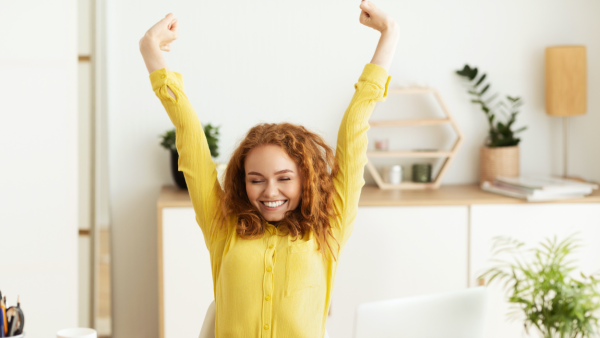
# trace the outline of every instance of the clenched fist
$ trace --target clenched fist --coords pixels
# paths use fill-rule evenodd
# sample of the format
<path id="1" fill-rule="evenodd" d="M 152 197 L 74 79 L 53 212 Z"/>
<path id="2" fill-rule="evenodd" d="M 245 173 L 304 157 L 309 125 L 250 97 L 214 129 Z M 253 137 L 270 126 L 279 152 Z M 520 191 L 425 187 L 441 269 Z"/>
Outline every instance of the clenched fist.
<path id="1" fill-rule="evenodd" d="M 363 0 L 360 5 L 361 13 L 359 19 L 360 23 L 366 26 L 374 29 L 380 32 L 383 32 L 389 29 L 396 29 L 396 23 L 390 16 L 380 9 L 376 7 L 373 3 L 367 0 Z"/>
<path id="2" fill-rule="evenodd" d="M 149 42 L 156 45 L 163 51 L 167 51 L 167 52 L 171 50 L 171 42 L 177 39 L 178 35 L 178 24 L 177 20 L 173 14 L 169 13 L 168 15 L 149 29 L 144 36 L 140 41 L 140 47 L 143 43 L 147 43 Z"/>

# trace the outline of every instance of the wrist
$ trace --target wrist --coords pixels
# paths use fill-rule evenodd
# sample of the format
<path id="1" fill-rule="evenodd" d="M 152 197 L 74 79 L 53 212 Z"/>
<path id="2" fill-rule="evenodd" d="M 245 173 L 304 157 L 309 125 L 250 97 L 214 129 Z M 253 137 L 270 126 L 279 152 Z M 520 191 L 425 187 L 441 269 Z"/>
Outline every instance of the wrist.
<path id="1" fill-rule="evenodd" d="M 397 38 L 399 37 L 399 32 L 400 32 L 398 24 L 394 21 L 392 19 L 392 21 L 388 23 L 385 27 L 385 28 L 380 31 L 382 35 L 391 36 Z"/>
<path id="2" fill-rule="evenodd" d="M 140 50 L 144 50 L 155 49 L 153 48 L 159 49 L 159 44 L 157 40 L 153 37 L 147 34 L 146 34 L 140 39 L 139 44 Z"/>

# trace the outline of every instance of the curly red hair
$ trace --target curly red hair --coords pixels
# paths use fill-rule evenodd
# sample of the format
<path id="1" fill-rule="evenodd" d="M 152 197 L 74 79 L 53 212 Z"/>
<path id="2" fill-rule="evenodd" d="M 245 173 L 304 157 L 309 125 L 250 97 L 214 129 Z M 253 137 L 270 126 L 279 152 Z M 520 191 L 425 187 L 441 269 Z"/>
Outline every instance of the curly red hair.
<path id="1" fill-rule="evenodd" d="M 288 123 L 272 124 L 263 123 L 251 128 L 232 156 L 227 166 L 224 179 L 224 191 L 221 204 L 224 217 L 237 216 L 238 220 L 236 227 L 237 234 L 242 238 L 249 239 L 262 237 L 265 231 L 266 220 L 259 211 L 249 200 L 246 190 L 245 169 L 244 165 L 246 157 L 252 149 L 264 145 L 276 145 L 281 147 L 291 159 L 296 162 L 301 172 L 303 179 L 300 205 L 295 209 L 286 213 L 280 224 L 286 226 L 290 234 L 297 238 L 303 236 L 307 231 L 312 230 L 317 240 L 319 249 L 325 256 L 326 248 L 333 254 L 333 258 L 337 260 L 332 248 L 331 239 L 335 242 L 339 251 L 339 244 L 333 235 L 332 228 L 338 220 L 339 213 L 334 208 L 334 196 L 336 192 L 334 188 L 333 179 L 338 171 L 338 164 L 332 150 L 326 143 L 321 136 L 311 132 L 301 126 Z"/>

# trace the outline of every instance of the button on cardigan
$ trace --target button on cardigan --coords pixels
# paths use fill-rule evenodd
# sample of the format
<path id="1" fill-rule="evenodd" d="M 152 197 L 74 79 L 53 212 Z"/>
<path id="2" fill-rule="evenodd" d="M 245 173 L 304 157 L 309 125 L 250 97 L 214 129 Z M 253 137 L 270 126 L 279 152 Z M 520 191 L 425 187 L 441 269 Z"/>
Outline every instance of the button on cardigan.
<path id="1" fill-rule="evenodd" d="M 215 334 L 216 338 L 312 338 L 324 336 L 327 316 L 337 270 L 337 262 L 332 259 L 323 259 L 317 248 L 317 241 L 312 232 L 307 233 L 295 242 L 291 236 L 281 236 L 283 230 L 268 223 L 263 238 L 250 240 L 240 238 L 236 232 L 236 216 L 226 220 L 225 231 L 212 231 L 218 226 L 216 217 L 222 191 L 217 179 L 217 174 L 200 121 L 185 93 L 182 74 L 164 69 L 150 73 L 152 88 L 162 103 L 176 129 L 176 144 L 179 154 L 179 168 L 184 174 L 195 213 L 210 255 L 216 311 L 216 323 Z M 339 163 L 339 171 L 333 181 L 336 191 L 335 206 L 340 212 L 339 224 L 332 229 L 333 234 L 340 245 L 341 253 L 352 231 L 357 212 L 360 192 L 364 183 L 363 174 L 366 161 L 368 120 L 377 101 L 385 101 L 390 77 L 385 69 L 375 64 L 367 64 L 354 87 L 355 92 L 348 107 L 343 116 L 339 130 L 335 155 Z M 167 87 L 172 90 L 176 98 L 168 94 Z M 198 326 L 203 321 L 199 317 Z"/>

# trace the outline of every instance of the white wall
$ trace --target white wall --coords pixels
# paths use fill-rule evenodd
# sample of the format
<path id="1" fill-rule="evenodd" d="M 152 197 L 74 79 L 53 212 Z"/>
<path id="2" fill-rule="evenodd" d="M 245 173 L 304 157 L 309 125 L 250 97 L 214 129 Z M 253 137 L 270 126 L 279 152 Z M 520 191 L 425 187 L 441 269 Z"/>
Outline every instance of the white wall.
<path id="1" fill-rule="evenodd" d="M 25 331 L 28 337 L 52 337 L 58 329 L 77 326 L 78 306 L 77 195 L 78 191 L 77 114 L 77 4 L 75 0 L 39 1 L 3 1 L 0 6 L 2 17 L 0 21 L 0 70 L 2 77 L 0 84 L 0 244 L 2 255 L 0 262 L 0 289 L 7 298 L 9 305 L 15 305 L 19 295 L 26 318 Z"/>
<path id="2" fill-rule="evenodd" d="M 359 1 L 187 1 L 108 1 L 108 26 L 107 43 L 110 191 L 112 209 L 114 280 L 114 337 L 155 337 L 157 325 L 156 200 L 161 184 L 172 184 L 168 163 L 168 153 L 159 146 L 158 136 L 172 126 L 151 88 L 146 70 L 138 50 L 138 41 L 149 27 L 170 11 L 179 18 L 180 36 L 166 55 L 170 68 L 183 74 L 188 95 L 202 121 L 222 125 L 221 159 L 227 159 L 235 144 L 252 125 L 261 122 L 291 121 L 320 132 L 334 145 L 339 121 L 353 92 L 353 87 L 364 65 L 369 62 L 378 40 L 377 32 L 358 24 Z M 600 137 L 596 130 L 600 123 L 600 98 L 593 94 L 600 89 L 600 24 L 600 3 L 591 0 L 559 1 L 477 1 L 473 0 L 447 1 L 438 0 L 406 1 L 379 0 L 375 3 L 390 13 L 401 26 L 402 34 L 394 63 L 390 71 L 395 85 L 416 83 L 438 88 L 467 138 L 444 180 L 444 184 L 476 182 L 478 173 L 478 148 L 486 134 L 486 124 L 482 113 L 472 106 L 454 71 L 468 62 L 488 72 L 494 88 L 506 94 L 522 96 L 527 101 L 517 124 L 529 126 L 522 143 L 522 171 L 528 173 L 561 173 L 561 121 L 544 115 L 543 49 L 548 45 L 577 43 L 588 45 L 589 107 L 587 116 L 572 118 L 571 173 L 600 180 Z"/>

